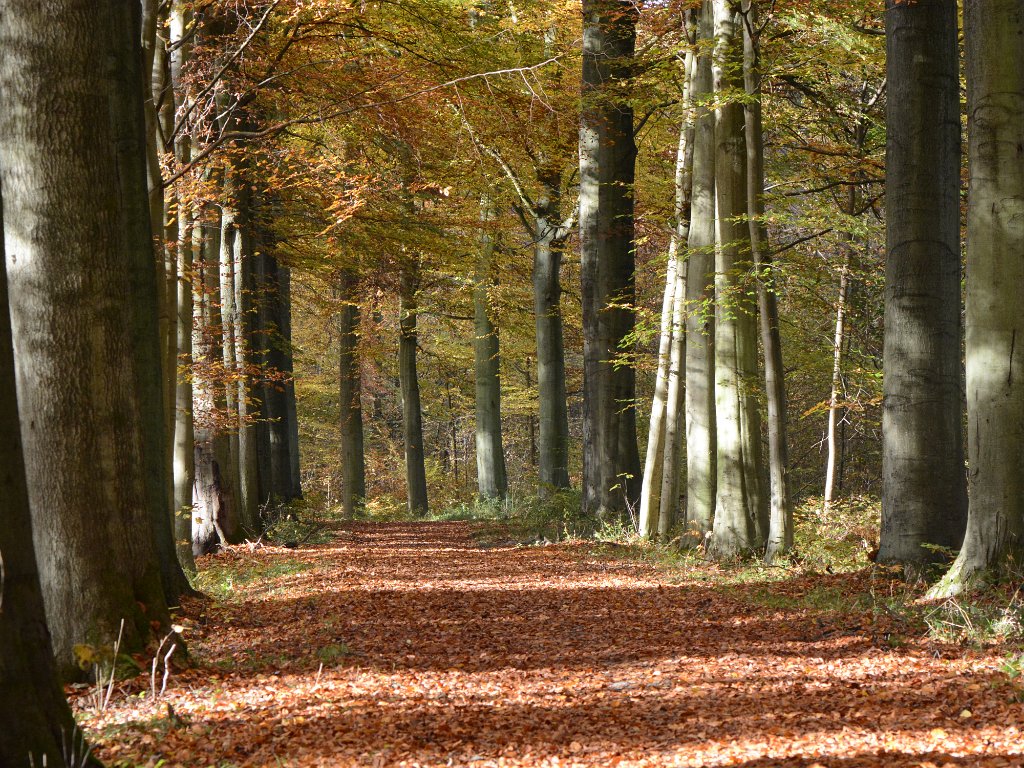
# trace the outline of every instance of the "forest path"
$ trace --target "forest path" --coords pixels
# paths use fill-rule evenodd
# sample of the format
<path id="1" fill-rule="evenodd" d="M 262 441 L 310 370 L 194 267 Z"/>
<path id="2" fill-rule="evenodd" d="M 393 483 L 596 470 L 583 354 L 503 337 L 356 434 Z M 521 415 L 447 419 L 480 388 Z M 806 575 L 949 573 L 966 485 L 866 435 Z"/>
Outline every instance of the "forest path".
<path id="1" fill-rule="evenodd" d="M 760 606 L 748 596 L 792 587 L 769 585 L 721 587 L 695 579 L 680 583 L 646 564 L 594 555 L 590 544 L 484 549 L 475 544 L 469 523 L 348 524 L 329 545 L 298 550 L 233 548 L 203 563 L 213 573 L 237 575 L 220 584 L 220 598 L 186 606 L 185 633 L 197 666 L 173 674 L 162 704 L 119 695 L 106 713 L 78 711 L 100 753 L 110 764 L 184 766 L 710 766 L 847 768 L 853 766 L 1018 766 L 1024 764 L 1024 705 L 1007 702 L 1012 692 L 998 666 L 1000 657 L 914 642 L 892 650 L 864 616 Z M 149 688 L 148 674 L 126 687 L 140 694 Z M 826 577 L 840 591 L 848 577 Z"/>

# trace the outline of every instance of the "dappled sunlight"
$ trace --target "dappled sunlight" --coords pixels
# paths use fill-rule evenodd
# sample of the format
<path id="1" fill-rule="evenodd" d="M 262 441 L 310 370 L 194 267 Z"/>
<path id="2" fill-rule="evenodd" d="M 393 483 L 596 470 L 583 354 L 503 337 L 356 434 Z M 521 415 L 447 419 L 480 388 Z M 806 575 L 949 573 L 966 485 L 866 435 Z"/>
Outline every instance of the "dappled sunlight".
<path id="1" fill-rule="evenodd" d="M 109 763 L 145 764 L 153 756 L 169 765 L 322 766 L 548 765 L 815 766 L 1019 765 L 1024 706 L 1007 701 L 1012 696 L 996 656 L 905 639 L 894 649 L 864 611 L 834 612 L 763 602 L 791 589 L 857 589 L 856 577 L 801 577 L 792 584 L 711 584 L 694 577 L 675 584 L 649 564 L 594 556 L 591 545 L 573 543 L 541 547 L 480 549 L 469 523 L 348 525 L 333 544 L 296 550 L 235 548 L 203 561 L 208 573 L 234 574 L 241 580 L 216 600 L 188 604 L 183 622 L 195 665 L 173 673 L 164 699 L 156 705 L 138 695 L 148 690 L 148 675 L 124 684 L 107 713 L 94 713 L 79 699 L 80 716 Z"/>

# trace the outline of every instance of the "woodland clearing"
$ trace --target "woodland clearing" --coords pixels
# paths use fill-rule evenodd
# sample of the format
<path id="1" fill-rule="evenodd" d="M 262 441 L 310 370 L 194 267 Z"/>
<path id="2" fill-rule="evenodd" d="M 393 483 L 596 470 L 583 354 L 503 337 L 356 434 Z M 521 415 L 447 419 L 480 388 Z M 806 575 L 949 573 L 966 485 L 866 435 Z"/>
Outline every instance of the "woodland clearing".
<path id="1" fill-rule="evenodd" d="M 300 549 L 234 547 L 203 562 L 210 598 L 186 603 L 180 618 L 193 660 L 190 668 L 172 671 L 165 695 L 153 702 L 148 672 L 118 684 L 105 711 L 90 706 L 87 690 L 71 691 L 77 717 L 102 760 L 120 766 L 709 766 L 849 768 L 856 766 L 1016 766 L 1024 763 L 1024 705 L 1001 646 L 962 648 L 917 633 L 880 600 L 869 606 L 853 596 L 883 593 L 895 585 L 869 573 L 786 576 L 775 582 L 724 580 L 718 565 L 680 573 L 627 557 L 621 548 L 595 550 L 594 542 L 484 548 L 474 537 L 475 523 L 343 523 L 327 544 Z M 815 594 L 849 598 L 842 610 L 815 604 Z"/>

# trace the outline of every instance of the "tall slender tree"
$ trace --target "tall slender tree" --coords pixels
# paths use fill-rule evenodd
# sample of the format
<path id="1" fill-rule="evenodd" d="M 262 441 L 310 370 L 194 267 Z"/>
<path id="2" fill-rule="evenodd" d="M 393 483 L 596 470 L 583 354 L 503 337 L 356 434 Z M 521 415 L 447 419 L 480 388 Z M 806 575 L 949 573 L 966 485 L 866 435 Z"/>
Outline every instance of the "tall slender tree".
<path id="1" fill-rule="evenodd" d="M 747 160 L 747 208 L 752 261 L 758 272 L 757 298 L 760 336 L 763 353 L 768 425 L 770 511 L 766 553 L 768 563 L 793 548 L 793 509 L 789 478 L 786 390 L 785 386 L 776 280 L 764 218 L 765 210 L 764 131 L 763 127 L 761 53 L 760 48 L 761 24 L 757 0 L 743 0 L 743 68 L 746 97 L 744 101 L 744 132 Z"/>
<path id="2" fill-rule="evenodd" d="M 344 269 L 340 277 L 339 348 L 339 384 L 342 487 L 341 491 L 343 511 L 347 517 L 354 517 L 365 498 L 366 492 L 363 419 L 361 400 L 361 376 L 358 337 L 360 321 L 360 307 L 356 293 L 358 278 L 354 269 Z"/>
<path id="3" fill-rule="evenodd" d="M 478 494 L 483 499 L 503 499 L 507 492 L 507 472 L 502 437 L 501 408 L 500 348 L 498 329 L 494 324 L 490 302 L 490 289 L 494 283 L 493 268 L 496 245 L 494 233 L 487 229 L 494 217 L 493 203 L 486 194 L 481 200 L 481 221 L 482 227 L 473 294 L 474 318 L 474 343 L 476 446 Z"/>
<path id="4" fill-rule="evenodd" d="M 887 106 L 886 213 L 887 235 L 883 433 L 883 515 L 878 561 L 886 563 L 918 564 L 936 557 L 929 545 L 957 549 L 962 541 L 968 509 L 962 426 L 960 294 L 960 119 L 957 3 L 953 0 L 888 0 L 886 12 L 887 64 Z"/>

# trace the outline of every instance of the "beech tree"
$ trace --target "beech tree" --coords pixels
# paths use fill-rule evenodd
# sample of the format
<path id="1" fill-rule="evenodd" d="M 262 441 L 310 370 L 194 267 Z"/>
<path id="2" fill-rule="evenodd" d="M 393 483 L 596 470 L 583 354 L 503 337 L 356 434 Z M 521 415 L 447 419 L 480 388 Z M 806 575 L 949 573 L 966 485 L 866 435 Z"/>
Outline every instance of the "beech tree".
<path id="1" fill-rule="evenodd" d="M 0 13 L 0 158 L 5 212 L 4 229 L 20 411 L 35 543 L 48 621 L 59 668 L 69 676 L 77 670 L 73 646 L 112 644 L 124 620 L 126 649 L 135 650 L 169 624 L 155 537 L 154 514 L 166 515 L 165 487 L 152 491 L 151 465 L 163 467 L 162 453 L 148 457 L 147 449 L 162 450 L 164 436 L 157 335 L 155 267 L 147 194 L 138 7 L 111 2 L 92 3 L 85 14 L 75 2 L 48 6 L 11 0 Z M 54 123 L 51 110 L 39 109 L 40 94 L 47 94 L 63 117 Z M 158 430 L 157 440 L 143 434 L 144 427 Z M 107 106 L 97 114 L 97 99 Z"/>
<path id="2" fill-rule="evenodd" d="M 887 229 L 882 521 L 878 562 L 918 564 L 936 557 L 927 547 L 959 548 L 966 522 L 967 495 L 962 426 L 960 295 L 960 115 L 957 5 L 955 0 L 928 0 L 913 3 L 889 0 L 886 11 L 887 89 L 886 225 Z"/>
<path id="3" fill-rule="evenodd" d="M 748 214 L 747 163 L 743 107 L 737 96 L 743 94 L 743 28 L 738 6 L 728 0 L 713 0 L 715 45 L 713 67 L 715 93 L 720 100 L 715 113 L 715 191 L 716 213 L 715 276 L 715 344 L 716 494 L 712 549 L 719 556 L 731 556 L 763 547 L 768 533 L 768 509 L 764 492 L 759 410 L 754 389 L 757 379 L 757 311 L 744 284 L 753 265 L 750 260 L 750 232 L 745 220 Z"/>
<path id="4" fill-rule="evenodd" d="M 1019 160 L 1024 141 L 1024 16 L 1013 0 L 979 0 L 964 5 L 964 26 L 967 85 L 969 186 L 967 230 L 966 360 L 968 432 L 969 512 L 963 545 L 949 572 L 932 592 L 937 596 L 954 594 L 1006 567 L 1024 552 L 1024 479 L 1020 471 L 1024 456 L 1024 359 L 1016 352 L 1017 336 L 1024 327 L 1024 302 L 1020 301 L 1019 288 L 1024 282 L 1024 232 L 1024 167 Z"/>
<path id="5" fill-rule="evenodd" d="M 583 91 L 580 124 L 580 235 L 584 344 L 583 507 L 599 517 L 636 508 L 642 482 L 636 431 L 635 402 L 635 371 L 630 362 L 618 364 L 622 346 L 634 326 L 635 275 L 634 206 L 633 190 L 636 151 L 632 108 L 627 91 L 636 39 L 637 6 L 629 0 L 584 0 L 583 5 Z"/>
<path id="6" fill-rule="evenodd" d="M 96 766 L 78 732 L 57 677 L 50 636 L 47 628 L 32 535 L 32 525 L 21 444 L 8 300 L 6 270 L 0 268 L 0 723 L 0 765 Z M 0 6 L 0 14 L 11 13 L 10 6 Z M 0 232 L 3 225 L 2 201 L 0 201 Z M 0 258 L 4 252 L 4 241 L 0 238 Z M 75 755 L 66 754 L 67 745 L 71 745 Z"/>

